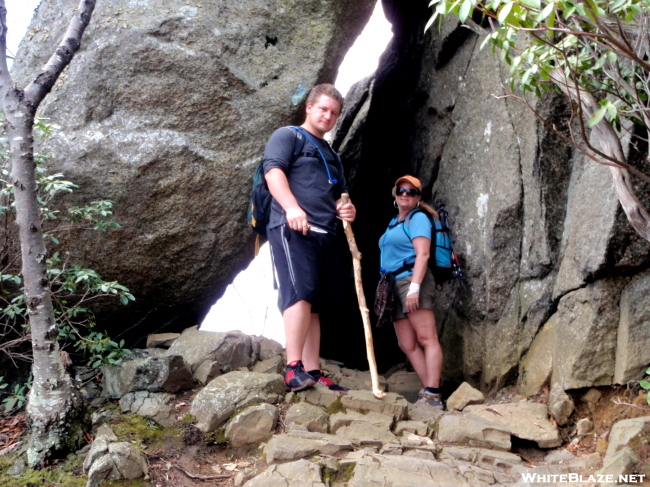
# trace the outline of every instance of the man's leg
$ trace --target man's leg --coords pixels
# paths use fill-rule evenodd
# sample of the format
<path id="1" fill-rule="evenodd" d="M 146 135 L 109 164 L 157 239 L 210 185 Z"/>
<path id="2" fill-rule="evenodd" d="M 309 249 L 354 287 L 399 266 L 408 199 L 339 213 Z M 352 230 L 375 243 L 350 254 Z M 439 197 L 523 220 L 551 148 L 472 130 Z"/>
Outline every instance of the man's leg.
<path id="1" fill-rule="evenodd" d="M 311 304 L 303 299 L 286 308 L 283 314 L 285 332 L 287 363 L 293 362 L 297 360 L 305 360 L 305 356 L 306 341 L 311 328 Z M 318 346 L 320 339 L 320 333 L 318 333 Z"/>
<path id="2" fill-rule="evenodd" d="M 308 371 L 320 369 L 320 363 L 319 361 L 321 333 L 319 315 L 316 313 L 310 313 L 310 317 L 308 329 L 302 352 L 302 359 L 306 370 Z"/>
<path id="3" fill-rule="evenodd" d="M 331 390 L 345 393 L 348 389 L 337 384 L 323 375 L 320 369 L 320 347 L 321 331 L 319 313 L 311 313 L 310 324 L 302 354 L 305 370 L 320 384 L 327 387 Z"/>
<path id="4" fill-rule="evenodd" d="M 299 391 L 311 386 L 316 380 L 305 371 L 302 361 L 305 344 L 310 324 L 311 306 L 315 274 L 311 273 L 309 266 L 313 252 L 313 242 L 308 238 L 288 230 L 283 226 L 268 229 L 267 236 L 270 243 L 279 286 L 279 306 L 283 315 L 285 331 L 287 366 L 285 374 L 285 381 L 289 389 L 293 391 Z"/>
<path id="5" fill-rule="evenodd" d="M 306 372 L 302 361 L 303 357 L 303 352 L 309 331 L 310 326 L 311 304 L 305 300 L 301 300 L 285 309 L 283 316 L 285 324 L 285 332 L 287 361 L 287 365 L 285 373 L 285 382 L 288 388 L 292 391 L 299 391 L 307 388 L 313 385 L 317 380 Z"/>

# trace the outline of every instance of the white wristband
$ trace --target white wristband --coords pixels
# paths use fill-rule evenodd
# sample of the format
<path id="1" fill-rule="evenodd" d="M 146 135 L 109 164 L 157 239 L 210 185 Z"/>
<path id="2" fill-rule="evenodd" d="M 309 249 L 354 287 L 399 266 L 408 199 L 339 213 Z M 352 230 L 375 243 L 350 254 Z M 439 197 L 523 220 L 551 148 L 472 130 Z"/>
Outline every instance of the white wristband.
<path id="1" fill-rule="evenodd" d="M 420 288 L 420 284 L 419 284 L 412 282 L 411 282 L 408 289 L 407 296 L 414 294 L 419 292 Z"/>

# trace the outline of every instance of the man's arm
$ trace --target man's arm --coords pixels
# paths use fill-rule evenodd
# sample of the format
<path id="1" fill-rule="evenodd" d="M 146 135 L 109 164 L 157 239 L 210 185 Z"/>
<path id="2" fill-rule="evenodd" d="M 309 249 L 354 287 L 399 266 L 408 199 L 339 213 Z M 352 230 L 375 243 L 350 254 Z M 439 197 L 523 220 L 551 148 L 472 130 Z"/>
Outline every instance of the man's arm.
<path id="1" fill-rule="evenodd" d="M 290 189 L 287 177 L 283 170 L 277 167 L 269 169 L 266 173 L 265 177 L 269 190 L 274 199 L 279 203 L 286 213 L 286 219 L 291 229 L 307 234 L 309 227 L 306 214 L 299 205 L 296 199 Z"/>

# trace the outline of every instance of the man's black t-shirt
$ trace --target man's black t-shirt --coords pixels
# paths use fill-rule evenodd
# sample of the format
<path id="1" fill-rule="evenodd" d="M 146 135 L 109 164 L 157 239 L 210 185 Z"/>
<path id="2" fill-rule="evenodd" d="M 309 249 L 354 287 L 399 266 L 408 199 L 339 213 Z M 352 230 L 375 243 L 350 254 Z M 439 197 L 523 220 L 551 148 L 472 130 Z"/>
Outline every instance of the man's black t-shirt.
<path id="1" fill-rule="evenodd" d="M 286 174 L 290 189 L 300 206 L 306 213 L 309 224 L 319 227 L 332 233 L 336 232 L 336 202 L 344 191 L 346 185 L 341 161 L 326 141 L 310 134 L 312 139 L 319 147 L 327 162 L 331 178 L 338 181 L 334 184 L 330 184 L 324 162 L 316 149 L 307 139 L 302 152 L 296 160 L 292 161 L 295 144 L 298 138 L 305 136 L 288 127 L 284 127 L 275 131 L 266 144 L 263 160 L 263 166 L 265 175 L 271 168 L 280 168 Z M 285 212 L 277 202 L 272 200 L 270 221 L 268 227 L 272 228 L 287 222 Z"/>

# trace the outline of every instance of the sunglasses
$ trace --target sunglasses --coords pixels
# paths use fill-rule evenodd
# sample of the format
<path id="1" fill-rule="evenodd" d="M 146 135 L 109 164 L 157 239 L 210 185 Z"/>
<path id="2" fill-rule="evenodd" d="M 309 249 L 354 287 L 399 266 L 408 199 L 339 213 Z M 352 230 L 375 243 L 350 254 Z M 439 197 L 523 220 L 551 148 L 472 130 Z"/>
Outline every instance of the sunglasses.
<path id="1" fill-rule="evenodd" d="M 414 188 L 410 188 L 408 189 L 400 187 L 398 187 L 394 193 L 398 196 L 406 195 L 410 197 L 420 196 L 420 191 Z"/>

